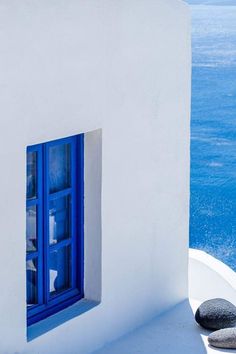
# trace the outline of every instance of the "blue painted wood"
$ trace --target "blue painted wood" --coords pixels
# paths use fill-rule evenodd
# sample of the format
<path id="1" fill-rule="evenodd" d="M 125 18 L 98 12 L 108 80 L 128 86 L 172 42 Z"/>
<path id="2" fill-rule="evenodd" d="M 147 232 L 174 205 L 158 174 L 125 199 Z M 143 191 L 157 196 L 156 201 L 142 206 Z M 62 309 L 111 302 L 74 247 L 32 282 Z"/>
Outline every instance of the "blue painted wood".
<path id="1" fill-rule="evenodd" d="M 79 301 L 75 300 L 76 303 L 71 306 L 64 311 L 57 312 L 53 317 L 49 317 L 39 322 L 32 325 L 27 328 L 27 340 L 30 341 L 53 329 L 70 320 L 86 312 L 99 305 L 101 303 L 99 302 L 93 301 L 85 299 L 81 299 L 83 300 Z"/>
<path id="2" fill-rule="evenodd" d="M 84 259 L 84 241 L 83 243 L 84 234 L 84 143 L 83 134 L 79 135 L 28 147 L 26 152 L 37 151 L 38 155 L 38 163 L 37 167 L 38 181 L 38 192 L 37 199 L 32 199 L 26 202 L 27 206 L 37 205 L 38 211 L 38 223 L 37 227 L 38 237 L 38 250 L 27 254 L 26 259 L 31 261 L 34 257 L 38 257 L 38 294 L 39 300 L 38 304 L 30 307 L 27 312 L 27 320 L 29 325 L 49 316 L 77 301 L 83 297 Z M 49 181 L 49 148 L 58 145 L 69 144 L 71 153 L 70 159 L 71 173 L 71 186 L 56 192 L 50 194 Z M 70 196 L 71 200 L 70 216 L 71 228 L 71 233 L 70 238 L 61 240 L 57 243 L 49 245 L 49 204 L 51 200 L 55 201 L 66 196 Z M 67 246 L 71 246 L 71 273 L 71 283 L 69 288 L 63 291 L 50 295 L 49 258 L 51 252 L 55 252 Z M 60 210 L 57 222 L 57 230 L 63 231 L 63 218 L 67 214 L 63 214 L 63 210 Z M 62 279 L 66 279 L 66 271 L 62 263 L 59 262 L 59 271 L 61 277 L 57 276 L 58 280 Z"/>
<path id="3" fill-rule="evenodd" d="M 44 284 L 44 304 L 48 305 L 49 297 L 49 272 L 48 268 L 49 254 L 49 203 L 49 181 L 48 172 L 49 166 L 48 155 L 49 143 L 45 143 L 43 146 L 43 156 L 44 158 L 43 163 L 44 171 L 43 175 L 44 187 L 43 195 L 44 193 L 44 224 L 43 222 L 44 232 L 43 238 L 44 246 L 44 256 L 43 260 L 44 264 L 44 275 L 43 280 Z M 43 315 L 43 312 L 39 313 Z M 46 308 L 44 311 L 46 311 L 47 307 L 47 305 Z"/>
<path id="4" fill-rule="evenodd" d="M 38 205 L 39 200 L 37 199 L 39 198 L 35 198 L 35 199 L 26 200 L 26 206 L 29 207 L 31 206 Z"/>
<path id="5" fill-rule="evenodd" d="M 49 199 L 50 201 L 53 200 L 64 197 L 72 193 L 73 191 L 73 189 L 71 188 L 68 188 L 64 189 L 60 191 L 49 194 Z"/>
<path id="6" fill-rule="evenodd" d="M 38 242 L 38 301 L 39 305 L 42 305 L 44 301 L 43 286 L 43 277 L 44 273 L 43 264 L 43 233 L 42 226 L 44 221 L 43 216 L 43 149 L 41 144 L 39 147 L 38 145 L 38 161 L 37 165 L 38 183 L 38 220 L 37 224 Z"/>
<path id="7" fill-rule="evenodd" d="M 64 239 L 59 242 L 52 245 L 50 245 L 50 251 L 56 251 L 63 247 L 68 246 L 72 244 L 72 242 L 71 238 L 67 238 L 69 239 Z"/>
<path id="8" fill-rule="evenodd" d="M 78 189 L 76 178 L 76 167 L 77 163 L 76 144 L 76 138 L 73 138 L 73 140 L 71 144 L 72 148 L 71 149 L 71 168 L 72 166 L 71 175 L 71 184 L 72 188 L 71 201 L 71 220 L 73 220 L 76 222 L 71 223 L 71 247 L 72 264 L 76 265 L 76 261 L 77 255 L 79 258 L 79 256 L 76 251 L 76 239 L 77 237 L 76 232 L 77 228 L 76 207 L 76 201 L 77 187 Z M 76 266 L 72 267 L 71 282 L 72 288 L 78 287 L 77 286 L 76 281 L 77 271 Z"/>
<path id="9" fill-rule="evenodd" d="M 43 311 L 39 313 L 35 314 L 35 316 L 28 318 L 27 323 L 28 327 L 33 325 L 38 322 L 47 318 L 52 315 L 57 313 L 62 310 L 76 303 L 83 298 L 79 295 L 75 295 L 77 296 L 73 296 L 68 299 L 64 299 L 66 300 L 62 302 L 57 302 L 54 307 L 49 307 Z M 86 309 L 82 309 L 84 310 L 77 314 L 78 315 L 88 310 Z M 64 321 L 60 322 L 63 323 L 63 322 Z"/>
<path id="10" fill-rule="evenodd" d="M 34 251 L 32 252 L 27 252 L 26 257 L 26 261 L 28 261 L 38 257 L 38 251 Z"/>
<path id="11" fill-rule="evenodd" d="M 36 237 L 37 250 L 34 252 L 27 252 L 26 261 L 37 259 L 37 283 L 36 288 L 38 301 L 38 305 L 42 304 L 43 300 L 42 281 L 43 274 L 42 255 L 42 237 L 40 225 L 42 224 L 42 164 L 42 145 L 36 145 L 27 148 L 27 153 L 33 152 L 37 152 L 36 173 L 36 178 L 37 182 L 36 184 L 37 188 L 36 192 L 37 198 L 26 200 L 26 207 L 37 205 L 37 223 L 36 227 L 37 239 Z M 34 306 L 27 311 L 31 313 Z"/>

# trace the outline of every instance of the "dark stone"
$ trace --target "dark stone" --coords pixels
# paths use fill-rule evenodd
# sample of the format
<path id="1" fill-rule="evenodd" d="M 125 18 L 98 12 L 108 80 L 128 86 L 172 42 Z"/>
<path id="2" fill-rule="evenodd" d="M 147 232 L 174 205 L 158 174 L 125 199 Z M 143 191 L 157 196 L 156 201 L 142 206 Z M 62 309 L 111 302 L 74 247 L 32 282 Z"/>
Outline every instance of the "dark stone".
<path id="1" fill-rule="evenodd" d="M 196 311 L 195 318 L 198 324 L 207 329 L 217 330 L 225 328 L 234 327 L 236 326 L 236 308 L 233 304 L 226 300 L 218 298 L 203 302 Z"/>
<path id="2" fill-rule="evenodd" d="M 228 329 L 223 329 L 216 331 L 209 335 L 208 340 L 209 344 L 215 347 L 227 349 L 236 349 L 236 328 L 226 328 Z"/>

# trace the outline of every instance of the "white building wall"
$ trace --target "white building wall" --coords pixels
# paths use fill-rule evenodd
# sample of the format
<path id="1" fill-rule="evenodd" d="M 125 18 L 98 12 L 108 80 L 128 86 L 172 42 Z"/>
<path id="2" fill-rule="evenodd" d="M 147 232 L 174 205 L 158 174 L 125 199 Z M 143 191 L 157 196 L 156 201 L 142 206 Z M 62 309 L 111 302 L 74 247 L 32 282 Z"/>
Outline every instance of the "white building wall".
<path id="1" fill-rule="evenodd" d="M 88 353 L 146 321 L 155 315 L 187 297 L 189 170 L 189 117 L 190 95 L 190 18 L 187 6 L 181 0 L 88 0 L 0 0 L 0 161 L 1 165 L 0 190 L 0 233 L 1 237 L 0 258 L 0 352 L 6 354 L 81 354 Z M 101 197 L 102 261 L 102 303 L 95 308 L 67 322 L 27 343 L 26 335 L 25 214 L 26 146 L 96 129 L 102 129 L 102 193 Z"/>

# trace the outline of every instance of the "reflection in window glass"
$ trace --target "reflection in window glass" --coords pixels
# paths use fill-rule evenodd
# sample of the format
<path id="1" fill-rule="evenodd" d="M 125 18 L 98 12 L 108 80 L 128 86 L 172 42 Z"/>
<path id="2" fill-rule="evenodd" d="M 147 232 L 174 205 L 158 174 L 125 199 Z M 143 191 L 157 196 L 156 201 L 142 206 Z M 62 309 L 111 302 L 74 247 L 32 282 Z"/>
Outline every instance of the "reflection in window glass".
<path id="1" fill-rule="evenodd" d="M 50 295 L 55 295 L 71 287 L 71 246 L 67 246 L 50 252 L 49 264 L 50 282 Z"/>
<path id="2" fill-rule="evenodd" d="M 70 196 L 66 196 L 66 197 L 61 198 L 50 201 L 49 208 L 49 234 L 50 244 L 54 244 L 66 238 L 70 238 L 70 226 L 71 222 L 70 213 L 71 206 L 70 205 L 71 198 Z"/>
<path id="3" fill-rule="evenodd" d="M 36 205 L 28 207 L 27 208 L 26 229 L 27 252 L 37 251 L 37 209 Z"/>
<path id="4" fill-rule="evenodd" d="M 37 152 L 28 152 L 27 155 L 27 199 L 32 199 L 37 197 Z"/>
<path id="5" fill-rule="evenodd" d="M 70 156 L 71 152 L 69 144 L 62 144 L 49 147 L 49 176 L 50 194 L 67 188 L 71 186 L 71 181 L 70 160 Z"/>
<path id="6" fill-rule="evenodd" d="M 38 265 L 37 258 L 35 258 L 26 262 L 26 266 L 27 286 L 27 305 L 29 306 L 37 304 L 38 300 L 37 280 L 37 271 Z"/>

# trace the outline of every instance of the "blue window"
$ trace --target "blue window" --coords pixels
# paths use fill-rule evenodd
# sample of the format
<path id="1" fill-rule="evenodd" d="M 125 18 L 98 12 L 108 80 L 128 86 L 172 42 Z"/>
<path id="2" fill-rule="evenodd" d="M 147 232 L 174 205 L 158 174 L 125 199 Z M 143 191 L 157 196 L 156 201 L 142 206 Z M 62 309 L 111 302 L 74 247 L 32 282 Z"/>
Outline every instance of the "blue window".
<path id="1" fill-rule="evenodd" d="M 27 190 L 26 213 L 26 265 L 27 287 L 27 314 L 28 326 L 55 313 L 79 300 L 83 297 L 83 201 L 84 197 L 83 188 L 83 134 L 80 135 L 27 147 Z"/>

